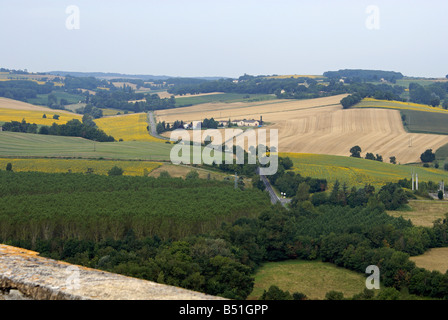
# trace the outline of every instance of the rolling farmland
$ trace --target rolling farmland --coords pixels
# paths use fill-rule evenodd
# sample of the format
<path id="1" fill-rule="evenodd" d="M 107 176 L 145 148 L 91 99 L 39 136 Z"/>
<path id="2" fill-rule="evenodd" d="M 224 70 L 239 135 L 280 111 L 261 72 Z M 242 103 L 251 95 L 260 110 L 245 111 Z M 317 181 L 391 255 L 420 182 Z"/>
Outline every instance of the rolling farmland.
<path id="1" fill-rule="evenodd" d="M 356 108 L 375 108 L 399 110 L 402 116 L 405 128 L 408 132 L 419 133 L 448 134 L 448 127 L 446 124 L 448 120 L 448 111 L 440 107 L 433 107 L 426 105 L 407 102 L 378 100 L 370 98 L 366 98 L 354 107 Z"/>
<path id="2" fill-rule="evenodd" d="M 96 142 L 78 137 L 68 137 L 10 132 L 0 132 L 0 157 L 55 157 L 60 158 L 64 157 L 75 158 L 88 158 L 121 159 L 151 160 L 158 161 L 168 161 L 170 155 L 171 145 L 163 143 L 147 141 L 100 142 Z"/>
<path id="3" fill-rule="evenodd" d="M 97 160 L 95 159 L 50 159 L 46 158 L 42 159 L 6 158 L 0 158 L 0 168 L 3 169 L 6 167 L 7 163 L 11 163 L 15 172 L 24 172 L 31 171 L 51 173 L 65 173 L 69 172 L 76 173 L 86 173 L 90 168 L 92 173 L 99 174 L 106 174 L 112 167 L 117 166 L 123 169 L 124 171 L 123 175 L 139 176 L 143 176 L 145 172 L 149 173 L 162 165 L 160 162 L 138 161 Z"/>
<path id="4" fill-rule="evenodd" d="M 34 123 L 38 125 L 52 125 L 52 123 L 63 124 L 70 120 L 75 119 L 81 120 L 82 116 L 68 111 L 51 109 L 46 107 L 38 106 L 15 100 L 4 98 L 0 98 L 0 122 L 21 121 L 24 119 L 29 123 Z M 53 119 L 53 115 L 59 115 L 59 120 Z M 42 118 L 44 113 L 47 118 Z"/>
<path id="5" fill-rule="evenodd" d="M 357 145 L 361 147 L 363 156 L 368 152 L 382 155 L 385 160 L 394 155 L 399 163 L 407 163 L 418 162 L 421 154 L 427 149 L 435 150 L 448 143 L 448 136 L 413 133 L 407 133 L 402 124 L 400 112 L 396 110 L 365 108 L 343 110 L 339 102 L 344 95 L 307 100 L 276 100 L 248 103 L 241 102 L 231 103 L 206 103 L 190 107 L 156 111 L 157 120 L 171 123 L 178 119 L 187 122 L 212 117 L 216 120 L 241 119 L 259 119 L 261 115 L 264 121 L 268 124 L 267 128 L 278 129 L 279 137 L 279 152 L 324 154 L 348 156 L 351 147 Z"/>
<path id="6" fill-rule="evenodd" d="M 165 142 L 165 141 L 151 136 L 148 132 L 147 128 L 148 124 L 147 119 L 147 113 L 136 113 L 138 114 L 133 114 L 114 116 L 105 117 L 95 120 L 95 122 L 99 128 L 103 130 L 106 134 L 111 135 L 117 140 L 130 141 L 142 141 L 161 142 Z"/>
<path id="7" fill-rule="evenodd" d="M 292 160 L 294 164 L 293 168 L 295 172 L 299 173 L 303 176 L 309 176 L 315 178 L 327 179 L 330 186 L 337 180 L 341 183 L 345 182 L 349 186 L 362 187 L 366 184 L 370 184 L 378 188 L 388 182 L 396 182 L 401 179 L 411 179 L 411 170 L 415 170 L 418 175 L 420 181 L 431 181 L 438 182 L 444 179 L 446 180 L 447 175 L 445 171 L 437 169 L 392 164 L 370 160 L 348 157 L 328 155 L 285 153 L 280 153 L 279 156 L 287 156 Z"/>

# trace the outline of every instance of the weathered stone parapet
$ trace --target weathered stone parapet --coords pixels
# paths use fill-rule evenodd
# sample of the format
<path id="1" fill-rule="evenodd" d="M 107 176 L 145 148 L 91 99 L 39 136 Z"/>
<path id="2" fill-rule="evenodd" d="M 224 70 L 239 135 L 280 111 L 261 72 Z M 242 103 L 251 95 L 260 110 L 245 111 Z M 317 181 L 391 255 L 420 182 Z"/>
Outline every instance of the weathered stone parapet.
<path id="1" fill-rule="evenodd" d="M 36 252 L 0 244 L 0 299 L 8 299 L 61 300 L 216 300 L 221 298 L 200 293 L 180 288 L 157 283 L 70 264 L 63 262 L 41 257 Z"/>

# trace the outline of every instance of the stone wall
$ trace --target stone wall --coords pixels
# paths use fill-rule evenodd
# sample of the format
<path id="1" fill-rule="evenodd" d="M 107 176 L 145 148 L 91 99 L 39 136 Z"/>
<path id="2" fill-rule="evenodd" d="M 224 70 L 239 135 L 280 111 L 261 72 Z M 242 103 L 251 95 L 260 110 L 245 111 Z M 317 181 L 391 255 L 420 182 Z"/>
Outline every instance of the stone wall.
<path id="1" fill-rule="evenodd" d="M 220 298 L 180 288 L 106 272 L 74 265 L 63 262 L 41 257 L 36 252 L 0 244 L 0 300 L 18 300 L 22 299 L 45 300 L 177 300 L 216 300 Z"/>

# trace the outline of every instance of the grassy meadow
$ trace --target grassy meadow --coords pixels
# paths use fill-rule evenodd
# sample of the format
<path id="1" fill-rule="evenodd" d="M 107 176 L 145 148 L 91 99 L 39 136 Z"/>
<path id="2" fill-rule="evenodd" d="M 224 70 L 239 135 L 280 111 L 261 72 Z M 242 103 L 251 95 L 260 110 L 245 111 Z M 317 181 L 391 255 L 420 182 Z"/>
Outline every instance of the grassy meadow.
<path id="1" fill-rule="evenodd" d="M 411 257 L 410 260 L 414 261 L 418 267 L 426 269 L 432 271 L 439 271 L 444 274 L 448 271 L 448 248 L 434 248 L 429 250 L 422 255 L 418 256 Z"/>
<path id="2" fill-rule="evenodd" d="M 0 157 L 50 157 L 89 158 L 120 159 L 132 159 L 160 161 L 168 161 L 170 156 L 170 152 L 172 145 L 163 143 L 147 141 L 98 142 L 93 141 L 77 137 L 68 137 L 10 132 L 0 132 Z"/>
<path id="3" fill-rule="evenodd" d="M 318 300 L 324 299 L 327 292 L 333 290 L 343 292 L 345 297 L 350 297 L 362 291 L 365 287 L 365 276 L 359 273 L 335 266 L 334 264 L 317 261 L 291 260 L 286 261 L 266 263 L 256 271 L 254 288 L 253 292 L 249 295 L 248 299 L 253 300 L 259 299 L 264 290 L 268 290 L 271 285 L 275 285 L 284 291 L 304 293 L 309 299 Z"/>
<path id="4" fill-rule="evenodd" d="M 440 219 L 444 219 L 446 214 L 448 214 L 448 201 L 428 200 L 410 200 L 408 205 L 411 209 L 408 211 L 388 211 L 388 214 L 395 217 L 402 217 L 407 220 L 411 220 L 414 225 L 419 226 L 428 227 L 432 227 L 435 220 Z"/>

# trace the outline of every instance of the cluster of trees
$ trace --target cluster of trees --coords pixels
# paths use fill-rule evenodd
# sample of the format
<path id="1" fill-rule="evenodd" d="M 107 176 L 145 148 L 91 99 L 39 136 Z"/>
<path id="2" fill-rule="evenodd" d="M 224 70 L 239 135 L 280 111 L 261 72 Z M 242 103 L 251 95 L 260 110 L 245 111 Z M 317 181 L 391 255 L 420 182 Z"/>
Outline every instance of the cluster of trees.
<path id="1" fill-rule="evenodd" d="M 41 85 L 33 81 L 25 80 L 16 80 L 12 81 L 0 81 L 0 97 L 3 97 L 23 101 L 27 101 L 27 99 L 36 98 L 38 94 L 48 94 L 52 92 L 54 88 L 54 84 L 48 82 Z"/>
<path id="2" fill-rule="evenodd" d="M 331 71 L 324 72 L 324 76 L 331 79 L 340 79 L 344 78 L 346 82 L 356 82 L 375 81 L 379 81 L 383 79 L 392 83 L 394 83 L 398 80 L 403 78 L 403 74 L 399 72 L 376 70 L 347 69 L 343 69 L 345 70 Z"/>
<path id="3" fill-rule="evenodd" d="M 365 159 L 370 160 L 372 160 L 376 161 L 383 162 L 383 157 L 381 155 L 377 154 L 376 153 L 376 157 L 373 153 L 366 153 Z"/>
<path id="4" fill-rule="evenodd" d="M 110 84 L 109 81 L 103 80 L 93 77 L 76 77 L 68 75 L 64 78 L 64 86 L 66 90 L 74 90 L 81 89 L 92 90 L 96 90 L 98 87 L 109 88 L 109 89 L 114 88 L 113 84 Z"/>
<path id="5" fill-rule="evenodd" d="M 427 163 L 432 162 L 436 159 L 436 155 L 432 152 L 432 149 L 428 149 L 423 153 L 421 154 L 420 158 L 423 163 Z"/>
<path id="6" fill-rule="evenodd" d="M 185 124 L 183 120 L 177 120 L 171 125 L 169 124 L 164 121 L 160 122 L 157 123 L 156 130 L 159 134 L 166 131 L 172 131 L 178 129 L 184 129 L 184 124 Z M 219 124 L 220 123 L 212 118 L 209 119 L 205 118 L 201 123 L 201 128 L 204 129 L 217 129 Z M 190 122 L 189 125 L 192 126 L 192 122 Z"/>
<path id="7" fill-rule="evenodd" d="M 362 98 L 359 94 L 355 93 L 357 94 L 349 95 L 341 100 L 340 102 L 345 110 L 356 104 L 360 102 L 361 102 Z"/>
<path id="8" fill-rule="evenodd" d="M 43 125 L 39 127 L 35 124 L 27 123 L 25 119 L 20 122 L 16 121 L 6 122 L 3 126 L 3 130 L 8 131 L 41 134 L 47 135 L 68 136 L 79 137 L 100 142 L 111 142 L 115 141 L 114 137 L 108 135 L 102 130 L 96 127 L 96 126 L 92 119 L 87 115 L 85 115 L 82 122 L 77 119 L 73 119 L 64 124 L 58 124 L 54 123 L 50 126 Z"/>
<path id="9" fill-rule="evenodd" d="M 174 94 L 193 94 L 215 92 L 236 93 L 259 94 L 275 94 L 280 98 L 292 98 L 302 96 L 309 98 L 319 96 L 329 92 L 333 92 L 339 89 L 343 92 L 343 85 L 334 82 L 327 86 L 318 85 L 316 80 L 309 78 L 291 78 L 283 79 L 267 78 L 263 76 L 253 76 L 245 75 L 240 77 L 237 82 L 232 79 L 222 79 L 211 81 L 201 81 L 185 85 L 182 83 L 177 84 L 169 88 L 168 92 Z"/>
<path id="10" fill-rule="evenodd" d="M 416 83 L 410 83 L 409 88 L 409 98 L 411 102 L 429 105 L 435 107 L 439 106 L 441 103 L 443 108 L 448 109 L 448 83 L 444 82 L 436 82 L 429 85 L 424 86 L 420 84 Z"/>
<path id="11" fill-rule="evenodd" d="M 27 123 L 25 119 L 24 118 L 21 122 L 17 121 L 5 122 L 2 126 L 4 131 L 18 132 L 29 133 L 38 133 L 38 126 L 35 124 Z"/>
<path id="12" fill-rule="evenodd" d="M 95 119 L 101 118 L 103 115 L 103 110 L 92 105 L 93 104 L 88 103 L 83 107 L 76 109 L 76 112 L 80 114 L 83 114 L 88 115 Z"/>
<path id="13" fill-rule="evenodd" d="M 158 94 L 149 94 L 137 93 L 126 85 L 124 88 L 118 88 L 114 87 L 109 90 L 98 90 L 97 93 L 89 98 L 89 103 L 98 108 L 108 108 L 131 111 L 140 112 L 151 110 L 157 110 L 171 108 L 175 108 L 175 101 L 174 97 L 166 98 L 161 99 Z M 128 102 L 130 101 L 137 101 L 135 102 Z"/>
<path id="14" fill-rule="evenodd" d="M 201 123 L 201 128 L 208 129 L 217 129 L 219 124 L 218 120 L 217 122 L 213 117 L 209 119 L 205 118 Z"/>
<path id="15" fill-rule="evenodd" d="M 380 161 L 378 162 L 383 162 L 383 158 L 382 155 L 377 154 L 375 155 L 372 153 L 368 152 L 365 156 L 365 159 L 369 160 Z M 352 157 L 361 158 L 361 154 L 362 150 L 359 146 L 355 146 L 350 149 L 350 157 Z M 395 156 L 391 156 L 390 159 L 390 163 L 395 164 L 396 164 L 396 158 Z"/>
<path id="16" fill-rule="evenodd" d="M 171 126 L 170 124 L 163 121 L 161 122 L 159 121 L 156 126 L 156 130 L 158 134 L 168 131 L 172 131 L 178 129 L 184 129 L 184 124 L 183 120 L 180 121 L 176 120 Z"/>

